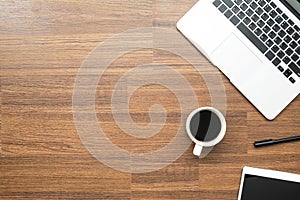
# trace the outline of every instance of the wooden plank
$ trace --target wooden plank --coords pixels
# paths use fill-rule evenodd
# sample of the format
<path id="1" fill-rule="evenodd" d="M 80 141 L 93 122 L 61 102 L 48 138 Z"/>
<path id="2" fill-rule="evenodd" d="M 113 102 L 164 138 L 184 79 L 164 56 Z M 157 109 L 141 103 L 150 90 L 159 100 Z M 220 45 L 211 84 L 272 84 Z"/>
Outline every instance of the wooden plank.
<path id="1" fill-rule="evenodd" d="M 198 1 L 154 0 L 125 1 L 117 0 L 93 0 L 89 1 L 77 0 L 55 0 L 45 1 L 27 0 L 25 1 L 2 1 L 0 8 L 0 134 L 0 199 L 152 199 L 218 199 L 227 200 L 236 199 L 242 167 L 249 166 L 285 171 L 300 174 L 300 150 L 298 142 L 255 149 L 252 143 L 257 140 L 286 137 L 299 134 L 300 122 L 300 102 L 298 96 L 277 119 L 271 122 L 266 120 L 229 81 L 229 80 L 200 53 L 196 63 L 200 70 L 201 74 L 185 59 L 161 49 L 142 49 L 124 54 L 114 60 L 99 81 L 95 97 L 95 109 L 99 124 L 111 142 L 125 151 L 133 153 L 142 153 L 153 152 L 166 146 L 176 134 L 180 125 L 181 110 L 179 102 L 175 94 L 166 87 L 159 85 L 145 85 L 136 90 L 131 97 L 129 105 L 130 114 L 136 124 L 144 126 L 150 123 L 149 110 L 153 104 L 161 104 L 169 115 L 162 130 L 150 138 L 136 138 L 120 129 L 113 118 L 111 100 L 115 85 L 121 77 L 135 67 L 151 63 L 158 67 L 165 65 L 171 67 L 188 81 L 194 90 L 200 106 L 208 106 L 212 104 L 208 87 L 204 78 L 213 79 L 220 75 L 226 92 L 226 109 L 227 131 L 225 138 L 206 158 L 200 160 L 192 155 L 193 144 L 174 162 L 159 170 L 140 174 L 123 172 L 110 168 L 93 157 L 84 146 L 77 132 L 73 117 L 72 100 L 75 79 L 81 64 L 95 47 L 110 37 L 130 29 L 146 27 L 166 28 L 176 31 L 176 22 Z M 187 47 L 193 53 L 197 52 L 191 44 L 187 43 Z M 113 53 L 113 49 L 104 53 L 107 57 Z M 221 91 L 220 85 L 212 85 L 214 89 Z M 126 36 L 123 41 L 130 41 L 130 36 Z M 157 34 L 153 40 L 159 39 Z M 217 99 L 223 99 L 221 94 Z M 98 63 L 96 58 L 94 64 Z"/>

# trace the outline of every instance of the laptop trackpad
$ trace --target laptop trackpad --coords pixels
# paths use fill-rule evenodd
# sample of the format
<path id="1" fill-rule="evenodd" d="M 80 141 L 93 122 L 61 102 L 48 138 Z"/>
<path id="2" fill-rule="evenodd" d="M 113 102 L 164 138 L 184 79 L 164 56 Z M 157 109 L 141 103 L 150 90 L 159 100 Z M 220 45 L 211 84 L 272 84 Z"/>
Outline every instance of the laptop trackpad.
<path id="1" fill-rule="evenodd" d="M 264 66 L 263 64 L 241 40 L 236 36 L 232 33 L 211 55 L 211 57 L 215 65 L 234 83 L 238 82 L 239 83 L 245 82 L 252 77 L 252 74 L 257 74 L 259 70 L 263 70 Z"/>

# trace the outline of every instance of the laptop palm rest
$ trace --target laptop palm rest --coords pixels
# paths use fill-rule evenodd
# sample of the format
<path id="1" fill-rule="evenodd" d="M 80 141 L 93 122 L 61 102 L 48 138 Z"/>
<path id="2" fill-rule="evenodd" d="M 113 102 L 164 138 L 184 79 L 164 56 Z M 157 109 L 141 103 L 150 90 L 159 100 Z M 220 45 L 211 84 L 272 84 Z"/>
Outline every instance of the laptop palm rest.
<path id="1" fill-rule="evenodd" d="M 257 56 L 255 56 L 252 52 L 237 36 L 232 33 L 211 55 L 213 62 L 231 81 L 231 82 L 236 84 L 240 86 L 244 83 L 248 81 L 248 78 L 251 78 L 251 74 L 257 74 L 259 71 L 264 69 L 264 66 Z"/>
<path id="2" fill-rule="evenodd" d="M 286 80 L 281 78 L 282 74 L 280 73 L 273 73 L 273 78 L 265 76 L 270 72 L 272 72 L 272 68 L 263 63 L 237 36 L 232 33 L 211 55 L 212 60 L 215 65 L 229 78 L 232 83 L 257 109 L 261 111 L 264 116 L 270 120 L 274 119 L 280 112 L 284 108 L 298 95 L 298 91 L 291 87 L 287 87 Z M 282 95 L 277 95 L 279 90 Z M 276 108 L 274 108 L 274 103 L 276 103 Z M 273 103 L 270 102 L 271 99 Z"/>

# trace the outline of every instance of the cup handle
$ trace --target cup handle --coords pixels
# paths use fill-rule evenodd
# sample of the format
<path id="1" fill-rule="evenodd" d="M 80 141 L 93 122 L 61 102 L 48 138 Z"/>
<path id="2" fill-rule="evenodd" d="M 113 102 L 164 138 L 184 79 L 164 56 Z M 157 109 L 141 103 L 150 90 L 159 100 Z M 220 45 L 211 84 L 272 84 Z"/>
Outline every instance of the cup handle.
<path id="1" fill-rule="evenodd" d="M 193 150 L 193 154 L 196 156 L 200 157 L 203 147 L 197 144 L 196 143 Z"/>
<path id="2" fill-rule="evenodd" d="M 213 148 L 213 146 L 211 147 L 207 147 L 203 148 L 203 146 L 195 144 L 193 152 L 194 155 L 199 157 L 200 158 L 205 158 L 208 154 Z"/>

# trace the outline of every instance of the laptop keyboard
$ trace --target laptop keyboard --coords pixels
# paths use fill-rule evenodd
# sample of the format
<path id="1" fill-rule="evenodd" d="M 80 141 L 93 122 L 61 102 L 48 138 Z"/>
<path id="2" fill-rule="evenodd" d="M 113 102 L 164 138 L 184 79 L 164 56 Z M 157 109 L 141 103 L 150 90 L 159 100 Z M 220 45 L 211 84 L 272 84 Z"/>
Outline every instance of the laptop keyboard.
<path id="1" fill-rule="evenodd" d="M 297 81 L 292 77 L 294 73 L 298 77 L 300 77 L 300 29 L 275 3 L 270 0 L 214 0 L 213 5 L 234 25 L 249 39 L 284 76 L 293 84 Z"/>

